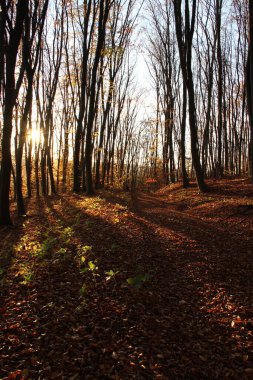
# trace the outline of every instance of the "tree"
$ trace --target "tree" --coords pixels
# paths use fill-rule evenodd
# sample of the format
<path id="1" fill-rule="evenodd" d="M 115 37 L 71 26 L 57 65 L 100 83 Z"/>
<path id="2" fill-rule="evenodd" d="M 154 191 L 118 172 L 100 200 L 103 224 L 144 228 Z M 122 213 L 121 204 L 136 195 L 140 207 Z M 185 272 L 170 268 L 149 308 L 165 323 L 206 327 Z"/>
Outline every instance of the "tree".
<path id="1" fill-rule="evenodd" d="M 90 93 L 89 106 L 87 120 L 86 134 L 85 155 L 86 181 L 86 190 L 88 195 L 92 195 L 94 192 L 93 186 L 92 171 L 92 154 L 93 150 L 92 137 L 92 131 L 94 123 L 96 112 L 96 99 L 97 77 L 98 70 L 99 64 L 102 54 L 102 50 L 104 46 L 106 34 L 106 27 L 112 2 L 111 0 L 105 0 L 100 2 L 99 9 L 98 32 L 97 41 L 93 64 L 91 74 Z"/>
<path id="2" fill-rule="evenodd" d="M 185 16 L 183 24 L 182 9 L 182 0 L 173 0 L 174 10 L 175 25 L 180 59 L 180 63 L 183 77 L 188 93 L 189 121 L 191 136 L 191 148 L 193 164 L 199 189 L 202 192 L 206 191 L 206 185 L 204 180 L 204 176 L 200 161 L 199 151 L 198 136 L 196 115 L 195 96 L 192 69 L 192 46 L 195 23 L 196 15 L 196 0 L 192 0 L 191 19 L 190 18 L 189 0 L 185 0 L 184 4 L 185 8 Z"/>
<path id="3" fill-rule="evenodd" d="M 175 182 L 175 155 L 174 148 L 176 121 L 175 103 L 177 84 L 177 76 L 179 67 L 176 63 L 177 59 L 175 45 L 175 32 L 173 26 L 173 21 L 171 15 L 171 3 L 162 4 L 162 2 L 153 0 L 149 2 L 148 8 L 150 16 L 152 28 L 148 32 L 148 43 L 147 50 L 149 54 L 148 66 L 156 89 L 156 97 L 159 91 L 159 98 L 157 99 L 156 122 L 158 122 L 159 116 L 158 109 L 161 109 L 163 118 L 161 127 L 163 147 L 162 146 L 163 158 L 163 182 L 167 184 Z M 156 152 L 156 142 L 154 142 L 153 147 L 149 148 Z"/>
<path id="4" fill-rule="evenodd" d="M 37 68 L 40 53 L 41 41 L 49 0 L 45 0 L 44 4 L 41 12 L 40 13 L 39 1 L 35 1 L 32 7 L 30 3 L 30 8 L 25 20 L 25 26 L 22 40 L 23 44 L 23 59 L 27 83 L 27 91 L 25 97 L 25 102 L 20 121 L 20 126 L 19 137 L 16 155 L 16 179 L 17 201 L 18 215 L 25 215 L 26 212 L 23 198 L 22 183 L 22 165 L 23 151 L 27 135 L 27 128 L 28 118 L 31 112 L 33 93 L 34 76 Z"/>
<path id="5" fill-rule="evenodd" d="M 217 45 L 217 54 L 218 76 L 218 127 L 217 125 L 218 134 L 217 149 L 218 147 L 217 168 L 217 175 L 220 176 L 223 174 L 222 155 L 222 141 L 223 119 L 223 112 L 222 108 L 223 104 L 223 72 L 222 63 L 221 40 L 221 16 L 223 0 L 216 0 L 216 6 L 215 15 L 216 23 Z"/>
<path id="6" fill-rule="evenodd" d="M 246 82 L 247 84 L 248 104 L 248 108 L 250 127 L 250 150 L 249 148 L 250 154 L 250 169 L 252 184 L 253 182 L 253 1 L 249 0 L 249 44 L 248 51 L 247 74 L 247 78 Z"/>
<path id="7" fill-rule="evenodd" d="M 1 36 L 3 44 L 1 50 L 1 64 L 2 68 L 1 77 L 1 91 L 3 98 L 4 105 L 3 112 L 3 125 L 2 148 L 1 174 L 0 179 L 0 224 L 5 225 L 11 225 L 12 223 L 10 215 L 10 202 L 9 198 L 10 188 L 10 181 L 12 164 L 11 151 L 11 140 L 13 125 L 13 112 L 20 87 L 22 83 L 24 75 L 24 65 L 20 67 L 18 78 L 16 80 L 15 69 L 16 71 L 18 53 L 20 48 L 20 44 L 24 27 L 25 19 L 28 14 L 28 10 L 29 0 L 19 0 L 15 5 L 10 1 L 0 0 L 1 9 L 0 20 L 1 25 L 0 29 L 4 34 Z"/>
<path id="8" fill-rule="evenodd" d="M 74 159 L 73 162 L 73 189 L 76 193 L 80 191 L 81 179 L 80 156 L 81 145 L 82 139 L 84 135 L 84 126 L 83 124 L 85 116 L 87 100 L 88 63 L 91 47 L 91 42 L 95 25 L 95 19 L 97 15 L 97 6 L 93 11 L 93 15 L 91 18 L 91 11 L 93 2 L 90 0 L 84 2 L 84 20 L 82 28 L 82 52 L 81 75 L 79 97 L 79 110 L 77 118 L 77 125 L 75 135 Z"/>

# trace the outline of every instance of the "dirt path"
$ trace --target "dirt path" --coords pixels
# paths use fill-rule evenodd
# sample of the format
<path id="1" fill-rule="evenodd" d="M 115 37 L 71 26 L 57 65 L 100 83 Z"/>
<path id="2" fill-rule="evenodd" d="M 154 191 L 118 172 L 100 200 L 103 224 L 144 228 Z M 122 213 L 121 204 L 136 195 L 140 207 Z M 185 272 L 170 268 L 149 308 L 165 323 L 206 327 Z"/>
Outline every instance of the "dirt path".
<path id="1" fill-rule="evenodd" d="M 23 225 L 23 240 L 17 239 L 14 258 L 2 287 L 1 306 L 0 379 L 7 379 L 172 379 L 253 379 L 253 374 L 253 315 L 252 236 L 250 230 L 227 219 L 199 217 L 184 207 L 175 207 L 176 202 L 161 195 L 140 194 L 134 197 L 132 209 L 127 198 L 116 194 L 104 194 L 94 199 L 69 195 L 42 199 L 31 204 L 31 216 Z"/>

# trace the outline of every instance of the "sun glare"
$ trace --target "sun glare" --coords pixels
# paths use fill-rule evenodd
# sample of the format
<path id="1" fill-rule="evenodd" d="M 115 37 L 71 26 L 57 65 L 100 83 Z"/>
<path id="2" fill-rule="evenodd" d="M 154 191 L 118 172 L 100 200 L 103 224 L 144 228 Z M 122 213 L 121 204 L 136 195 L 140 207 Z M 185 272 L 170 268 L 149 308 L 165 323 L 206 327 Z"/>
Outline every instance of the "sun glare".
<path id="1" fill-rule="evenodd" d="M 40 135 L 40 130 L 38 129 L 32 129 L 32 131 L 30 133 L 30 140 L 31 138 L 32 142 L 37 143 L 40 141 L 41 133 Z"/>

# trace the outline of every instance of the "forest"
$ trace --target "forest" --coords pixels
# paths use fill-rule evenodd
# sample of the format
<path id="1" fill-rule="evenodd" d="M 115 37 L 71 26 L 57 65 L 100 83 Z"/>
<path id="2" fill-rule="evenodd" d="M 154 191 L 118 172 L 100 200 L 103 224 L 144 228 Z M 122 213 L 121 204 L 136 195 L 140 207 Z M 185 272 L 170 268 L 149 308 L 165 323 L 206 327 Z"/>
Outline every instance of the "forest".
<path id="1" fill-rule="evenodd" d="M 253 0 L 0 0 L 0 380 L 163 379 L 253 379 L 253 38 Z"/>

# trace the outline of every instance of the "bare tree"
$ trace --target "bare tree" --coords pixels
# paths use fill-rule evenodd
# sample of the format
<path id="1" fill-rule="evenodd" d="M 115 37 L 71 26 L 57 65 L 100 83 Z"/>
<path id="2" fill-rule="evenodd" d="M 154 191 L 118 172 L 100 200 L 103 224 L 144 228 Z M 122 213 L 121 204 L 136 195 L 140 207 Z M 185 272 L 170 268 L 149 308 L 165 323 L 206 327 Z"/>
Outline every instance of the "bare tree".
<path id="1" fill-rule="evenodd" d="M 21 65 L 18 78 L 16 80 L 15 72 L 17 64 L 17 59 L 24 26 L 25 19 L 28 13 L 29 0 L 20 0 L 16 3 L 10 1 L 0 0 L 1 9 L 0 20 L 1 26 L 0 28 L 3 33 L 1 36 L 3 45 L 2 44 L 0 53 L 1 59 L 1 92 L 3 99 L 3 125 L 2 148 L 1 174 L 0 179 L 0 224 L 8 225 L 12 224 L 10 216 L 10 202 L 9 198 L 11 170 L 12 166 L 11 151 L 11 138 L 13 126 L 13 112 L 24 74 L 24 65 Z"/>
<path id="2" fill-rule="evenodd" d="M 23 112 L 20 121 L 20 127 L 19 136 L 16 136 L 16 140 L 19 137 L 16 155 L 16 179 L 17 201 L 18 215 L 25 215 L 26 212 L 23 198 L 22 185 L 22 166 L 23 150 L 27 135 L 27 128 L 28 118 L 31 113 L 31 109 L 33 96 L 33 91 L 34 77 L 37 67 L 39 58 L 42 34 L 44 26 L 48 5 L 48 0 L 46 0 L 41 10 L 40 7 L 39 1 L 35 1 L 34 4 L 30 4 L 30 8 L 25 20 L 25 26 L 22 40 L 23 42 L 23 58 L 27 82 L 27 90 Z"/>
<path id="3" fill-rule="evenodd" d="M 248 107 L 250 126 L 250 168 L 252 183 L 253 181 L 253 4 L 251 0 L 249 0 L 249 46 L 248 51 L 247 74 L 247 82 L 246 80 L 247 85 L 248 103 Z"/>
<path id="4" fill-rule="evenodd" d="M 196 16 L 196 0 L 192 0 L 191 17 L 190 16 L 189 1 L 185 0 L 184 4 L 185 8 L 185 15 L 183 23 L 182 10 L 182 0 L 173 0 L 176 32 L 179 52 L 181 68 L 183 77 L 188 93 L 189 116 L 189 120 L 191 135 L 191 144 L 192 158 L 197 180 L 198 186 L 201 192 L 206 191 L 206 185 L 204 179 L 203 171 L 201 166 L 199 152 L 198 136 L 196 114 L 195 96 L 192 69 L 192 44 L 195 24 Z"/>

